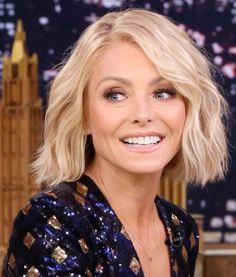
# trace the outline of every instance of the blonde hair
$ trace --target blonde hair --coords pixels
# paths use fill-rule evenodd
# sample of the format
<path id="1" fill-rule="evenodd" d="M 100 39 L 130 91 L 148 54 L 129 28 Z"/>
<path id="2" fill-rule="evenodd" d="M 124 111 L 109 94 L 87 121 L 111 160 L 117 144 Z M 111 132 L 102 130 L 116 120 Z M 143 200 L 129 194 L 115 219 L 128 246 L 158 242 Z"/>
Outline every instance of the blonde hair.
<path id="1" fill-rule="evenodd" d="M 165 173 L 188 182 L 204 184 L 209 181 L 223 178 L 227 167 L 228 156 L 226 134 L 222 118 L 227 116 L 227 105 L 212 78 L 211 67 L 207 59 L 197 48 L 187 34 L 164 16 L 148 11 L 140 9 L 130 9 L 120 12 L 110 12 L 88 27 L 81 36 L 68 58 L 64 62 L 52 84 L 49 99 L 49 104 L 45 119 L 45 125 L 44 142 L 33 165 L 38 183 L 54 184 L 63 181 L 72 181 L 78 179 L 83 173 L 86 167 L 93 160 L 94 151 L 91 139 L 86 133 L 86 88 L 93 72 L 95 62 L 101 55 L 105 48 L 109 46 L 113 40 L 123 40 L 136 43 L 156 66 L 159 72 L 165 79 L 169 80 L 186 101 L 187 113 L 185 127 L 183 132 L 181 148 L 179 152 L 165 169 Z"/>

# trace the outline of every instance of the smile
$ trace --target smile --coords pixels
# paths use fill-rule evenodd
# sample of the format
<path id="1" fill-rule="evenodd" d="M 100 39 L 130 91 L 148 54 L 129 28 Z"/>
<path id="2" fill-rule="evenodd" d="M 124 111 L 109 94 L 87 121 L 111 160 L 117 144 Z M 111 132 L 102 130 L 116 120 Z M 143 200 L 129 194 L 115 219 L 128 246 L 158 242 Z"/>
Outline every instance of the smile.
<path id="1" fill-rule="evenodd" d="M 149 145 L 158 144 L 161 140 L 162 138 L 158 136 L 146 136 L 142 137 L 129 137 L 122 139 L 122 143 L 123 142 L 127 144 L 134 145 Z"/>

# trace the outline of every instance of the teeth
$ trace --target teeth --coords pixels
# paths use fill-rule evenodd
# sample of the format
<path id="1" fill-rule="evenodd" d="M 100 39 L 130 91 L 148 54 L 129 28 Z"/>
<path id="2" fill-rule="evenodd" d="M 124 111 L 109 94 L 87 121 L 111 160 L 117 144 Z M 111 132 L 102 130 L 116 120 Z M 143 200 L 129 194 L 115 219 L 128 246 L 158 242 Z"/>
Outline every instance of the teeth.
<path id="1" fill-rule="evenodd" d="M 161 141 L 161 138 L 158 136 L 147 136 L 143 137 L 129 137 L 122 140 L 125 142 L 131 144 L 145 145 L 154 144 Z"/>
<path id="2" fill-rule="evenodd" d="M 139 137 L 138 140 L 138 144 L 144 144 L 144 138 L 143 137 Z"/>

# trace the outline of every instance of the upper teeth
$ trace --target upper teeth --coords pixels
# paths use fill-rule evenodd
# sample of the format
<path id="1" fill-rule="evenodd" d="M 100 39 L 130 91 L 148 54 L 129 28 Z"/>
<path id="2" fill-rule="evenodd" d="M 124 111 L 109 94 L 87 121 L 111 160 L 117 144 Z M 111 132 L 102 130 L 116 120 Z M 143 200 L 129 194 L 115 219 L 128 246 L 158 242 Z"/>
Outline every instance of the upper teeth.
<path id="1" fill-rule="evenodd" d="M 131 144 L 143 144 L 141 145 L 153 144 L 158 142 L 162 139 L 158 136 L 146 136 L 144 137 L 130 137 L 123 139 L 123 141 Z"/>

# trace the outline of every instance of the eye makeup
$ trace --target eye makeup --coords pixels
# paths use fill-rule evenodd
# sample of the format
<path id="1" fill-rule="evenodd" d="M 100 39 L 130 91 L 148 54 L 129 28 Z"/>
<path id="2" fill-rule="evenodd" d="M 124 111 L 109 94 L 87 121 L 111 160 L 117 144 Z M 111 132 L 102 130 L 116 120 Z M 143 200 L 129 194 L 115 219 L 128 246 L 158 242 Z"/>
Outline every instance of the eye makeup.
<path id="1" fill-rule="evenodd" d="M 115 102 L 122 101 L 126 97 L 124 92 L 119 88 L 112 88 L 107 90 L 103 93 L 103 97 L 109 101 L 111 102 Z"/>

